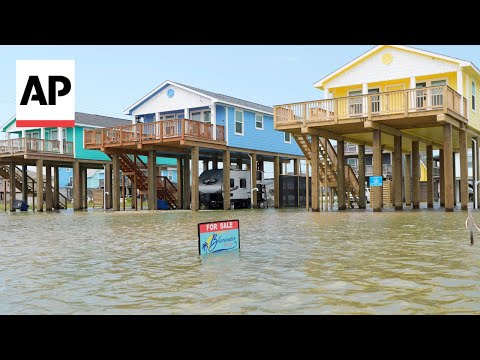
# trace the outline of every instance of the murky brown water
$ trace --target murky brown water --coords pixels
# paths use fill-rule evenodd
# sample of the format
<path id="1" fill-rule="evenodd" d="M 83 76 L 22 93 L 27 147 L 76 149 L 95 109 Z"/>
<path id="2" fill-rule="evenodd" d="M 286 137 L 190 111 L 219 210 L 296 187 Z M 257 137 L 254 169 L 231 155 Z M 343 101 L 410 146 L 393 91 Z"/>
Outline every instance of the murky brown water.
<path id="1" fill-rule="evenodd" d="M 80 212 L 0 214 L 0 314 L 150 313 L 164 314 L 394 314 L 480 313 L 480 233 L 474 246 L 469 246 L 469 234 L 464 228 L 466 212 L 446 213 L 439 211 L 372 212 L 314 213 L 294 209 L 270 210 L 212 211 L 193 213 L 189 211 L 116 213 L 99 211 Z M 220 253 L 202 257 L 197 254 L 197 222 L 240 218 L 242 251 Z M 473 212 L 474 216 L 480 225 L 480 212 Z"/>

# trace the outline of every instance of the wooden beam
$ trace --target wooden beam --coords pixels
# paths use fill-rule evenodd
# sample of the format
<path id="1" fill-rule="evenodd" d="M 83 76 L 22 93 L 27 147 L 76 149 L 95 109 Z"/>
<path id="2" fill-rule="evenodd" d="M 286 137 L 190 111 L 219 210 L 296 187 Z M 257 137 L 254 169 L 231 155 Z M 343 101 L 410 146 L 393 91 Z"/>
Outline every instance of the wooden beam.
<path id="1" fill-rule="evenodd" d="M 251 179 L 251 188 L 257 188 L 257 158 L 256 153 L 252 153 L 250 154 L 252 158 L 251 163 L 252 163 L 250 171 Z M 258 191 L 252 191 L 251 200 L 251 204 L 253 208 L 257 208 L 258 198 Z"/>
<path id="2" fill-rule="evenodd" d="M 43 197 L 43 160 L 39 158 L 36 162 L 37 172 L 37 179 L 36 183 L 37 187 L 37 211 L 43 212 L 43 206 L 44 202 Z"/>
<path id="3" fill-rule="evenodd" d="M 344 145 L 344 141 L 337 141 L 337 179 L 338 189 L 337 193 L 338 205 L 338 210 L 346 210 L 346 205 L 345 190 L 346 192 L 345 183 L 345 168 Z"/>
<path id="4" fill-rule="evenodd" d="M 184 160 L 183 173 L 182 177 L 183 181 L 182 187 L 183 191 L 183 209 L 190 209 L 191 201 L 191 193 L 190 172 L 190 155 L 185 155 Z"/>
<path id="5" fill-rule="evenodd" d="M 365 209 L 366 207 L 366 198 L 365 187 L 366 189 L 365 180 L 365 145 L 359 145 L 358 148 L 358 171 L 359 193 L 359 204 L 358 204 L 360 209 Z"/>
<path id="6" fill-rule="evenodd" d="M 28 201 L 28 178 L 27 167 L 26 165 L 22 165 L 22 200 L 27 203 Z"/>
<path id="7" fill-rule="evenodd" d="M 373 130 L 373 176 L 383 176 L 382 171 L 382 161 L 381 138 L 381 131 L 376 129 L 377 130 Z M 371 187 L 372 203 L 374 212 L 381 212 L 383 205 L 383 186 L 377 186 Z"/>
<path id="8" fill-rule="evenodd" d="M 280 205 L 280 180 L 279 182 L 280 174 L 280 167 L 281 167 L 280 163 L 280 159 L 277 155 L 274 158 L 274 207 L 279 209 Z"/>
<path id="9" fill-rule="evenodd" d="M 107 209 L 111 209 L 112 207 L 112 166 L 109 162 L 109 164 L 105 164 L 104 186 L 105 196 L 105 208 Z"/>
<path id="10" fill-rule="evenodd" d="M 405 167 L 404 171 L 405 173 L 404 177 L 405 197 L 405 205 L 409 207 L 410 205 L 411 207 L 411 154 L 405 154 Z"/>
<path id="11" fill-rule="evenodd" d="M 182 181 L 183 176 L 182 172 L 183 168 L 182 163 L 182 159 L 181 157 L 177 157 L 177 192 L 176 205 L 177 209 L 181 209 L 182 207 Z"/>
<path id="12" fill-rule="evenodd" d="M 460 182 L 461 204 L 461 210 L 468 210 L 469 195 L 468 190 L 468 169 L 467 146 L 467 135 L 466 131 L 459 131 L 460 155 Z"/>
<path id="13" fill-rule="evenodd" d="M 229 210 L 231 209 L 230 186 L 230 150 L 228 149 L 223 152 L 223 200 L 224 210 Z"/>
<path id="14" fill-rule="evenodd" d="M 440 162 L 439 171 L 440 175 L 439 179 L 440 185 L 440 207 L 444 207 L 445 205 L 445 189 L 444 170 L 445 166 L 444 161 L 444 152 L 443 148 L 439 150 L 439 157 L 440 159 L 439 164 Z"/>
<path id="15" fill-rule="evenodd" d="M 15 202 L 16 198 L 16 180 L 15 175 L 16 167 L 14 161 L 9 164 L 10 177 L 9 175 L 10 189 L 10 212 L 16 212 L 16 210 L 14 207 Z"/>
<path id="16" fill-rule="evenodd" d="M 393 175 L 394 197 L 394 202 L 395 210 L 403 210 L 402 185 L 402 136 L 394 136 L 394 147 L 395 149 L 393 155 L 394 159 L 393 164 Z"/>
<path id="17" fill-rule="evenodd" d="M 117 154 L 113 154 L 112 157 L 112 165 L 113 169 L 112 176 L 112 200 L 113 210 L 116 211 L 120 211 L 120 172 L 119 155 Z"/>
<path id="18" fill-rule="evenodd" d="M 433 208 L 434 203 L 433 184 L 434 186 L 433 177 L 433 148 L 431 145 L 427 145 L 426 154 L 427 152 L 427 207 L 429 208 Z"/>
<path id="19" fill-rule="evenodd" d="M 317 212 L 320 211 L 319 206 L 319 137 L 316 135 L 311 135 L 311 166 L 312 174 L 311 185 L 312 203 L 311 207 L 313 212 Z"/>
<path id="20" fill-rule="evenodd" d="M 54 165 L 53 170 L 54 183 L 53 200 L 53 208 L 56 210 L 60 209 L 60 200 L 59 181 L 59 167 Z"/>
<path id="21" fill-rule="evenodd" d="M 449 123 L 445 123 L 443 126 L 444 142 L 444 176 L 443 176 L 445 184 L 445 212 L 453 212 L 454 210 L 453 178 L 453 160 L 452 137 L 452 125 Z"/>
<path id="22" fill-rule="evenodd" d="M 318 129 L 316 128 L 305 126 L 306 127 L 302 127 L 301 132 L 303 134 L 315 135 L 321 137 L 332 139 L 339 141 L 340 140 L 344 140 L 344 137 L 341 135 L 327 131 Z"/>
<path id="23" fill-rule="evenodd" d="M 420 195 L 420 163 L 419 142 L 415 140 L 412 144 L 412 203 L 413 209 L 419 209 Z"/>
<path id="24" fill-rule="evenodd" d="M 148 190 L 147 198 L 148 204 L 148 210 L 156 210 L 157 208 L 156 204 L 157 200 L 157 184 L 156 161 L 156 151 L 154 150 L 149 151 L 147 166 L 148 168 L 148 180 L 147 178 Z"/>
<path id="25" fill-rule="evenodd" d="M 192 161 L 192 179 L 191 202 L 191 208 L 194 212 L 199 210 L 199 147 L 193 147 L 191 155 Z"/>
<path id="26" fill-rule="evenodd" d="M 51 167 L 50 165 L 46 165 L 46 169 L 45 194 L 45 201 L 46 211 L 52 211 L 53 206 L 52 185 L 51 178 L 52 180 L 52 174 Z"/>
<path id="27" fill-rule="evenodd" d="M 449 124 L 453 127 L 457 129 L 461 129 L 460 121 L 453 118 L 450 115 L 446 114 L 440 114 L 438 115 L 437 116 L 437 122 L 441 124 L 442 125 Z"/>

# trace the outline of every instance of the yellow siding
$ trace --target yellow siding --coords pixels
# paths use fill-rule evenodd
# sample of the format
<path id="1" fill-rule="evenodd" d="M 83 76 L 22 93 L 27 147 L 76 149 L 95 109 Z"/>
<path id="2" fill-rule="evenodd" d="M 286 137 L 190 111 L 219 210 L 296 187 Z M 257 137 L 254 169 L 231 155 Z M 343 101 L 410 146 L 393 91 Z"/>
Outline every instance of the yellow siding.
<path id="1" fill-rule="evenodd" d="M 479 100 L 480 94 L 480 77 L 477 75 L 473 76 L 469 75 L 470 82 L 469 80 L 470 84 L 466 84 L 466 88 L 468 85 L 470 88 L 469 92 L 468 90 L 469 98 L 467 98 L 467 106 L 469 107 L 470 115 L 469 121 L 469 125 L 475 129 L 475 130 L 480 131 L 480 104 Z M 475 81 L 476 87 L 476 110 L 474 111 L 472 110 L 471 99 L 471 80 Z"/>
<path id="2" fill-rule="evenodd" d="M 422 161 L 421 163 L 420 170 L 421 172 L 420 181 L 427 181 L 427 169 L 425 165 L 424 165 Z"/>

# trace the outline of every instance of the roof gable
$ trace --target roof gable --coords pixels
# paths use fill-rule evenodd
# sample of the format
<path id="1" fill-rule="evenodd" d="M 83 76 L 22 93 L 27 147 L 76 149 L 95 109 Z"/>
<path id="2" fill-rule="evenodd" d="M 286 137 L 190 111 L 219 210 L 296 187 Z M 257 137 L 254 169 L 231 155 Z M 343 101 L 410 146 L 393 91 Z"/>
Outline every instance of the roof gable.
<path id="1" fill-rule="evenodd" d="M 464 66 L 470 66 L 478 71 L 472 63 L 463 60 L 410 47 L 398 45 L 380 45 L 373 48 L 317 82 L 313 86 L 322 89 L 326 87 L 330 88 L 364 83 L 405 78 L 413 76 L 429 75 L 433 73 L 439 73 L 455 71 Z"/>

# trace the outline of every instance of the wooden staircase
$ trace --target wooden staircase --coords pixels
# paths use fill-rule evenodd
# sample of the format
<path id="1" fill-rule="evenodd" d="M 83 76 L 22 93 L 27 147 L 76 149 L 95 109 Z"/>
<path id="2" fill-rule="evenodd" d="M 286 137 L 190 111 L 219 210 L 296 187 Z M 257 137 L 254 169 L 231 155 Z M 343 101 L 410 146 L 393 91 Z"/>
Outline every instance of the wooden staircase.
<path id="1" fill-rule="evenodd" d="M 119 154 L 119 161 L 121 170 L 128 178 L 132 183 L 136 182 L 137 189 L 144 193 L 148 193 L 148 178 L 144 171 L 147 171 L 147 165 L 136 155 L 132 156 L 125 154 Z M 176 207 L 177 191 L 175 186 L 166 176 L 157 176 L 157 182 L 156 186 L 157 192 L 157 198 L 166 201 L 172 209 Z M 111 155 L 109 155 L 110 159 Z"/>
<path id="2" fill-rule="evenodd" d="M 322 184 L 325 182 L 325 178 L 327 179 L 326 184 L 327 186 L 338 189 L 338 185 L 337 178 L 338 174 L 337 169 L 337 153 L 329 140 L 319 137 L 319 172 Z M 354 201 L 358 204 L 359 186 L 358 179 L 350 165 L 345 165 L 345 180 L 346 202 L 350 202 L 349 194 L 353 194 Z M 304 154 L 307 160 L 311 162 L 311 142 L 308 134 L 291 134 L 294 138 Z"/>
<path id="3" fill-rule="evenodd" d="M 36 183 L 36 179 L 34 179 L 27 174 L 27 193 L 37 197 L 37 191 L 34 189 L 37 189 Z M 22 189 L 22 183 L 23 179 L 22 174 L 22 170 L 16 166 L 15 169 L 15 188 L 21 191 Z M 10 166 L 7 164 L 0 164 L 0 176 L 6 179 L 10 179 Z M 63 194 L 59 193 L 59 206 L 62 210 L 67 208 L 67 198 Z M 44 181 L 43 185 L 44 197 L 45 195 L 45 187 L 46 183 Z M 52 185 L 52 195 L 54 192 L 54 188 Z"/>

